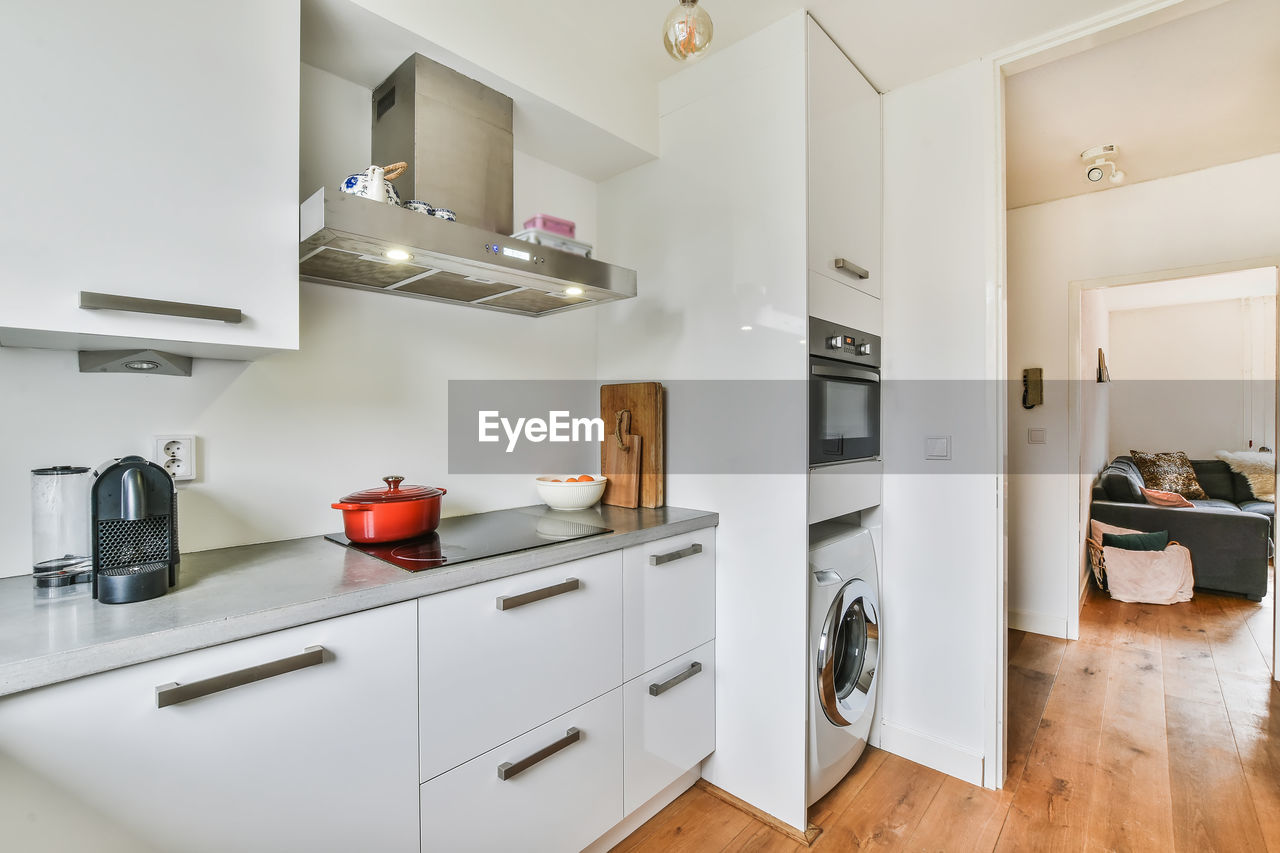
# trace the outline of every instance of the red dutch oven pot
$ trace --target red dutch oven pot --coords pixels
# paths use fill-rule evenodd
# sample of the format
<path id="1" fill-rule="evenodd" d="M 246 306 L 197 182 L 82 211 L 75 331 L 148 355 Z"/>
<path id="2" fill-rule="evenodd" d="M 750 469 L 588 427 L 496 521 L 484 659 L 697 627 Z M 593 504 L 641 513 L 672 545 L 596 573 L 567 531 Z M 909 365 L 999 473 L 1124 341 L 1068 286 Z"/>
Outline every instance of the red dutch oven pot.
<path id="1" fill-rule="evenodd" d="M 365 544 L 389 542 L 418 537 L 435 530 L 440 522 L 442 496 L 446 494 L 446 489 L 414 485 L 402 486 L 403 476 L 389 476 L 383 478 L 387 488 L 368 489 L 347 495 L 331 507 L 343 511 L 344 533 L 352 542 Z"/>

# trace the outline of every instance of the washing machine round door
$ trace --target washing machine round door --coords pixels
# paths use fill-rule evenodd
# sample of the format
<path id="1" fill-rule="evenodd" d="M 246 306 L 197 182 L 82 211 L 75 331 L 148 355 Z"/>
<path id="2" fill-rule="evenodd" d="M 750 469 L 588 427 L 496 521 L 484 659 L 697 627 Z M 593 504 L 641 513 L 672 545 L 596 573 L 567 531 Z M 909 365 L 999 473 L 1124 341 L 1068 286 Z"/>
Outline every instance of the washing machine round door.
<path id="1" fill-rule="evenodd" d="M 843 587 L 830 608 L 818 643 L 816 664 L 817 668 L 818 695 L 825 715 L 834 725 L 850 726 L 863 715 L 869 705 L 878 667 L 879 649 L 879 614 L 873 591 L 865 581 L 854 579 Z"/>

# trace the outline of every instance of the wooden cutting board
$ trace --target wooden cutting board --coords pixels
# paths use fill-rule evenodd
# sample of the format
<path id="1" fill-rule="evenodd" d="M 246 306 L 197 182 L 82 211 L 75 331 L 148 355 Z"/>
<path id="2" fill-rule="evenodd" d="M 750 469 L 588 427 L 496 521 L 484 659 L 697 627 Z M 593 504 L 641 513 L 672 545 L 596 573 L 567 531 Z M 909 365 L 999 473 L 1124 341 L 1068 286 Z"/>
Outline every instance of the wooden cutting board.
<path id="1" fill-rule="evenodd" d="M 665 504 L 663 387 L 656 382 L 601 385 L 601 416 L 608 432 L 617 424 L 617 412 L 630 411 L 630 433 L 641 438 L 640 492 L 639 505 L 645 507 L 659 507 Z M 602 470 L 606 462 L 605 454 L 613 435 L 606 435 L 602 450 Z"/>
<path id="2" fill-rule="evenodd" d="M 622 410 L 615 422 L 613 432 L 606 435 L 603 447 L 602 473 L 608 478 L 602 501 L 606 504 L 629 508 L 639 507 L 642 436 L 630 433 L 630 410 Z"/>

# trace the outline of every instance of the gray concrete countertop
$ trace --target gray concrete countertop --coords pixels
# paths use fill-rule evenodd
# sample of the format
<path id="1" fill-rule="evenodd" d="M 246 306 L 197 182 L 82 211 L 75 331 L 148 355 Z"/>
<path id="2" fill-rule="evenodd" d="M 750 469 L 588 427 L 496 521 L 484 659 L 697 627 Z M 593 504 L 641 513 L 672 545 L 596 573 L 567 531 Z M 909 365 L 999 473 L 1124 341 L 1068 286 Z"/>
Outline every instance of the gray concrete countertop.
<path id="1" fill-rule="evenodd" d="M 85 590 L 63 598 L 38 599 L 29 575 L 0 579 L 0 696 L 325 619 L 426 596 L 716 525 L 718 514 L 674 507 L 633 510 L 601 505 L 601 523 L 614 532 L 413 574 L 354 550 L 317 537 L 183 554 L 179 584 L 158 599 L 123 605 L 99 604 Z M 522 509 L 535 515 L 551 511 L 542 506 Z"/>

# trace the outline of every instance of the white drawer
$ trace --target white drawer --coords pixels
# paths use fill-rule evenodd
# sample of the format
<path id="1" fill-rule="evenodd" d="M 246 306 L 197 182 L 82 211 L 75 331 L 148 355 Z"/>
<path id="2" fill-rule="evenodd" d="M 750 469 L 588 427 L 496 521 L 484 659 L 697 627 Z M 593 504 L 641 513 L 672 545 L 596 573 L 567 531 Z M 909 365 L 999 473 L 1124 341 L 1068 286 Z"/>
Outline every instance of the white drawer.
<path id="1" fill-rule="evenodd" d="M 715 527 L 627 548 L 624 552 L 625 629 L 623 654 L 625 678 L 631 679 L 715 637 Z"/>
<path id="2" fill-rule="evenodd" d="M 422 853 L 437 851 L 508 851 L 560 853 L 580 850 L 623 819 L 622 724 L 622 691 L 620 687 L 526 734 L 421 785 Z M 500 765 L 514 765 L 556 745 L 562 747 L 506 780 L 500 778 Z M 576 730 L 577 740 L 571 741 L 569 731 Z"/>
<path id="3" fill-rule="evenodd" d="M 417 739 L 416 606 L 403 602 L 89 676 L 0 699 L 0 775 L 5 789 L 0 848 L 13 851 L 128 850 L 240 853 L 383 851 L 401 853 L 418 850 L 417 769 L 413 748 Z M 176 681 L 197 695 L 161 708 L 158 688 Z M 319 659 L 294 660 L 302 669 L 270 664 L 314 648 L 324 647 Z M 244 670 L 277 673 L 255 681 L 217 678 Z M 109 610 L 95 607 L 97 619 L 123 618 L 127 608 Z"/>
<path id="4" fill-rule="evenodd" d="M 621 637 L 622 599 L 621 552 L 613 552 L 425 598 L 419 600 L 420 721 L 421 779 L 425 781 L 464 762 L 614 688 L 622 682 Z M 524 604 L 511 597 L 569 586 L 568 580 L 576 580 L 579 587 Z M 499 609 L 498 598 L 506 596 L 505 609 Z"/>
<path id="5" fill-rule="evenodd" d="M 715 645 L 712 641 L 627 683 L 623 688 L 626 783 L 625 788 L 625 811 L 630 814 L 715 750 Z"/>

